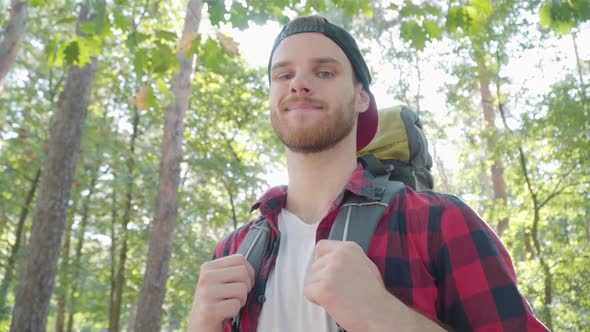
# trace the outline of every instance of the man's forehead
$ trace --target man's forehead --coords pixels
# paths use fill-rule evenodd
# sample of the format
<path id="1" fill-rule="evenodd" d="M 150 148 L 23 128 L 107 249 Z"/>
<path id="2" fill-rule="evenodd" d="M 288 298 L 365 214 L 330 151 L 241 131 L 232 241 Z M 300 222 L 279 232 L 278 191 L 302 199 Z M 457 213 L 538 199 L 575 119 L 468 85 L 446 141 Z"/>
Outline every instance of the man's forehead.
<path id="1" fill-rule="evenodd" d="M 350 64 L 346 55 L 342 49 L 333 41 L 329 38 L 321 33 L 313 32 L 308 32 L 291 35 L 283 39 L 274 52 L 271 61 L 271 68 L 276 67 L 276 64 L 282 64 L 286 62 L 306 61 L 321 62 L 335 62 L 341 65 Z"/>

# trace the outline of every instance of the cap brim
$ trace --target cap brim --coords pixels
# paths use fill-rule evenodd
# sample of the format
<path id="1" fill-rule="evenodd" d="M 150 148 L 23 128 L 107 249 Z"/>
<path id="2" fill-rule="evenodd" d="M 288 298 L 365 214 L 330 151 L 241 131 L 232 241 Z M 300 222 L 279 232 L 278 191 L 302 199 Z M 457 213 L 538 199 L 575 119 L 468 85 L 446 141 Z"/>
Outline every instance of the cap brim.
<path id="1" fill-rule="evenodd" d="M 358 118 L 357 127 L 357 151 L 361 150 L 369 144 L 374 137 L 377 131 L 378 125 L 378 113 L 376 103 L 373 95 L 369 90 L 370 101 L 369 108 L 364 112 L 359 114 Z"/>

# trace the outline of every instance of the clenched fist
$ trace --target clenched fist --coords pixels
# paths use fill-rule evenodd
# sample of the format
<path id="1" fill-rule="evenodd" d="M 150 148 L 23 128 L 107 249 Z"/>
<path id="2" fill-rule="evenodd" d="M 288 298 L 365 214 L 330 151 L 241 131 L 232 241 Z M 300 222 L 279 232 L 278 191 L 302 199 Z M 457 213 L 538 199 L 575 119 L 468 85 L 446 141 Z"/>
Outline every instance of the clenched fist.
<path id="1" fill-rule="evenodd" d="M 380 319 L 380 313 L 392 302 L 392 297 L 386 290 L 379 270 L 356 243 L 339 241 L 322 240 L 317 243 L 316 248 L 315 260 L 312 265 L 307 280 L 304 295 L 308 300 L 323 307 L 334 320 L 349 331 L 369 331 L 371 324 Z"/>
<path id="2" fill-rule="evenodd" d="M 201 267 L 200 274 L 191 310 L 188 321 L 188 332 L 214 332 L 223 331 L 223 324 L 225 320 L 230 319 L 237 315 L 242 307 L 246 304 L 247 296 L 254 285 L 255 281 L 255 273 L 253 268 L 242 255 L 232 255 L 204 263 Z"/>

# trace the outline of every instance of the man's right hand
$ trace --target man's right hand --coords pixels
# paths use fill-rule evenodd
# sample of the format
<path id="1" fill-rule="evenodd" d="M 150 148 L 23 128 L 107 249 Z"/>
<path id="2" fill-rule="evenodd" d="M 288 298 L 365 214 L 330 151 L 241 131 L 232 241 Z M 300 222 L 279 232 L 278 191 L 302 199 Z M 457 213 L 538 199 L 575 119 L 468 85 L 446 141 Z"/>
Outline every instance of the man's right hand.
<path id="1" fill-rule="evenodd" d="M 255 281 L 255 273 L 253 268 L 242 255 L 232 255 L 204 263 L 201 267 L 200 273 L 190 314 L 188 320 L 188 332 L 216 332 L 223 331 L 223 324 L 226 319 L 230 319 L 237 315 L 242 307 L 246 304 L 247 296 L 254 285 Z"/>

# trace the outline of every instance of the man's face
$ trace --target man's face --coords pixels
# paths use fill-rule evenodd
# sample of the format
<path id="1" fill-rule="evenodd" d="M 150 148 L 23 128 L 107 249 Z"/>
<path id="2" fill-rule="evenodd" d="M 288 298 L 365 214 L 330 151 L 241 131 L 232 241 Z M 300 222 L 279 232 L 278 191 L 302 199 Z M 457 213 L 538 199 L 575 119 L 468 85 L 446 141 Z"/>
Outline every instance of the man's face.
<path id="1" fill-rule="evenodd" d="M 340 47 L 327 37 L 319 33 L 300 33 L 285 38 L 275 50 L 271 64 L 270 104 L 272 125 L 279 138 L 291 151 L 306 153 L 320 152 L 332 147 L 350 135 L 355 135 L 358 112 L 363 112 L 368 108 L 369 98 L 360 83 L 355 83 L 353 71 L 350 62 Z"/>

